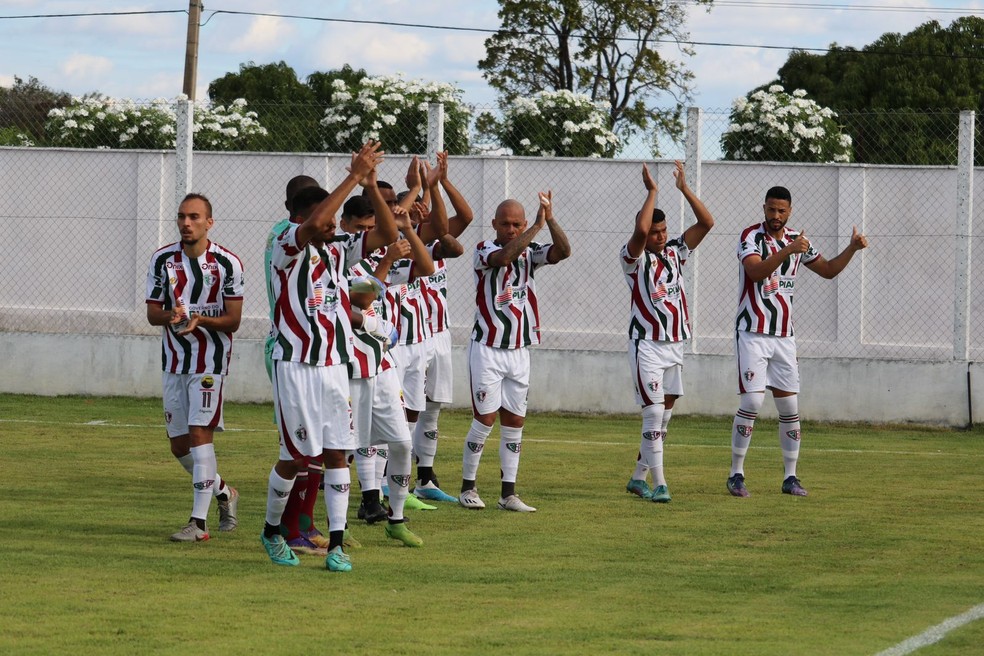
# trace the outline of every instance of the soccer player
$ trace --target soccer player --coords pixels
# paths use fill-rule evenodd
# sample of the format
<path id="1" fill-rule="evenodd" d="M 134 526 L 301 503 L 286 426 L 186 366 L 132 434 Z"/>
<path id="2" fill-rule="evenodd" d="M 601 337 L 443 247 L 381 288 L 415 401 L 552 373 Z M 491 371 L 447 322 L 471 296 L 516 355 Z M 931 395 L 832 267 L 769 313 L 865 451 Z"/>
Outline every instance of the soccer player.
<path id="1" fill-rule="evenodd" d="M 328 540 L 314 524 L 314 511 L 323 477 L 322 457 L 318 455 L 308 460 L 307 465 L 299 471 L 282 518 L 282 525 L 288 545 L 297 553 L 302 553 L 323 556 L 327 555 Z M 271 277 L 271 261 L 274 243 L 277 237 L 290 223 L 293 196 L 301 189 L 320 186 L 314 178 L 301 174 L 289 180 L 286 187 L 284 204 L 289 216 L 275 223 L 268 234 L 264 255 L 264 271 L 267 293 L 271 331 L 265 341 L 265 363 L 268 376 L 272 382 L 275 298 Z M 360 543 L 346 530 L 344 546 L 348 548 L 357 548 Z"/>
<path id="2" fill-rule="evenodd" d="M 498 414 L 500 421 L 500 444 L 501 492 L 498 504 L 499 509 L 530 513 L 537 509 L 524 503 L 515 491 L 529 387 L 530 363 L 528 346 L 540 343 L 539 305 L 534 282 L 535 270 L 544 265 L 557 263 L 570 256 L 571 250 L 567 237 L 553 216 L 552 192 L 538 193 L 539 205 L 534 224 L 528 227 L 524 208 L 517 200 L 509 199 L 498 205 L 492 224 L 496 237 L 479 243 L 474 251 L 473 264 L 477 303 L 473 330 L 468 352 L 468 363 L 473 413 L 473 421 L 465 439 L 459 504 L 466 508 L 479 509 L 486 507 L 476 489 L 476 477 L 483 449 Z M 548 228 L 553 244 L 540 244 L 532 241 L 544 226 Z"/>
<path id="3" fill-rule="evenodd" d="M 347 368 L 355 326 L 377 335 L 382 327 L 378 319 L 352 311 L 344 271 L 372 251 L 395 240 L 397 232 L 388 212 L 378 217 L 376 229 L 360 235 L 335 236 L 336 214 L 347 195 L 362 181 L 366 180 L 382 159 L 379 142 L 367 142 L 352 158 L 348 173 L 331 194 L 320 188 L 304 188 L 293 197 L 295 219 L 276 239 L 271 260 L 273 283 L 276 296 L 273 386 L 280 438 L 280 457 L 269 474 L 266 519 L 261 541 L 274 564 L 297 566 L 299 560 L 281 535 L 280 523 L 296 475 L 310 458 L 323 454 L 329 546 L 325 564 L 328 571 L 347 572 L 353 567 L 343 548 L 350 480 L 346 451 L 355 447 L 349 428 L 349 390 Z M 374 207 L 386 206 L 378 192 L 372 193 Z"/>
<path id="4" fill-rule="evenodd" d="M 642 408 L 642 435 L 635 469 L 626 487 L 626 491 L 656 502 L 665 503 L 671 500 L 664 473 L 663 450 L 667 428 L 675 402 L 682 394 L 683 343 L 691 336 L 689 311 L 682 278 L 682 269 L 689 256 L 713 227 L 714 219 L 686 183 L 683 164 L 677 160 L 673 174 L 677 186 L 693 209 L 697 221 L 681 235 L 669 241 L 664 211 L 655 208 L 657 186 L 646 165 L 642 165 L 642 176 L 647 195 L 641 210 L 636 216 L 634 231 L 621 252 L 622 269 L 631 292 L 628 356 L 637 402 Z M 648 472 L 652 472 L 653 488 L 647 482 Z"/>
<path id="5" fill-rule="evenodd" d="M 755 420 L 763 403 L 766 389 L 771 390 L 779 417 L 779 438 L 785 469 L 781 492 L 795 496 L 807 496 L 796 473 L 801 436 L 797 397 L 800 384 L 792 317 L 793 298 L 796 278 L 801 264 L 825 279 L 833 279 L 847 266 L 855 253 L 867 247 L 867 238 L 854 228 L 848 246 L 833 259 L 827 260 L 811 244 L 803 232 L 786 227 L 792 211 L 790 191 L 778 185 L 765 192 L 764 221 L 742 230 L 738 244 L 739 274 L 739 298 L 736 322 L 736 345 L 739 403 L 732 430 L 732 462 L 727 488 L 734 497 L 749 497 L 744 480 L 744 461 L 751 439 Z"/>
<path id="6" fill-rule="evenodd" d="M 386 444 L 388 453 L 389 511 L 381 513 L 387 520 L 385 535 L 410 547 L 420 547 L 424 542 L 406 527 L 403 515 L 405 503 L 408 497 L 411 468 L 411 440 L 403 409 L 397 368 L 389 352 L 390 343 L 362 330 L 355 330 L 355 356 L 349 363 L 352 422 L 357 441 L 357 466 L 366 520 L 373 524 L 382 510 L 375 468 L 371 457 L 377 445 Z M 384 252 L 377 251 L 348 271 L 351 279 L 365 280 L 364 275 L 370 271 L 377 284 L 379 294 L 352 293 L 353 303 L 361 308 L 364 315 L 378 317 L 390 327 L 394 344 L 398 336 L 391 317 L 394 308 L 381 298 L 386 291 L 379 279 L 385 279 L 394 263 L 408 257 L 412 258 L 417 274 L 426 275 L 433 272 L 434 266 L 425 246 L 414 232 L 406 210 L 398 206 L 394 211 L 396 224 L 405 238 L 388 246 Z M 374 210 L 360 195 L 347 200 L 343 208 L 341 227 L 345 232 L 354 234 L 371 229 L 374 222 Z"/>
<path id="7" fill-rule="evenodd" d="M 425 372 L 425 410 L 419 412 L 413 435 L 414 452 L 417 466 L 417 474 L 414 494 L 420 499 L 455 503 L 459 499 L 442 491 L 434 466 L 438 443 L 438 422 L 442 405 L 451 403 L 453 399 L 452 343 L 449 325 L 447 290 L 447 268 L 444 260 L 460 257 L 465 251 L 457 239 L 473 220 L 473 212 L 459 191 L 449 180 L 447 152 L 438 152 L 436 173 L 440 188 L 432 188 L 430 193 L 440 196 L 440 189 L 444 190 L 455 213 L 448 220 L 448 232 L 428 244 L 435 264 L 435 273 L 423 280 L 427 304 L 427 319 L 431 335 L 431 346 Z"/>
<path id="8" fill-rule="evenodd" d="M 208 233 L 214 222 L 211 204 L 204 195 L 187 194 L 178 207 L 177 220 L 181 241 L 160 248 L 152 256 L 147 277 L 147 319 L 150 324 L 162 327 L 163 407 L 171 451 L 192 478 L 194 503 L 188 524 L 169 539 L 179 542 L 196 542 L 209 540 L 206 520 L 213 493 L 218 501 L 220 531 L 233 531 L 237 525 L 238 492 L 218 475 L 213 441 L 215 432 L 223 430 L 223 387 L 231 355 L 232 335 L 240 325 L 243 294 L 243 271 L 239 257 L 208 239 Z"/>

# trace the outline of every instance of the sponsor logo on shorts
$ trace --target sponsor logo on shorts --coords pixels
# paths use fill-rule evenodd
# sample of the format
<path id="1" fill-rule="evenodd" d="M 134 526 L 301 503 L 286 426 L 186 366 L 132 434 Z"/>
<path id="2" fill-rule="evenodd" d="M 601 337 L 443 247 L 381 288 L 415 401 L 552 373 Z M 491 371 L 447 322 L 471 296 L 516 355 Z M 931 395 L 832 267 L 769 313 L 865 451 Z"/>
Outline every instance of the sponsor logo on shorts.
<path id="1" fill-rule="evenodd" d="M 172 423 L 171 422 L 173 417 L 171 412 L 167 411 L 164 412 L 165 422 L 168 424 Z"/>
<path id="2" fill-rule="evenodd" d="M 430 431 L 425 431 L 424 433 L 424 437 L 430 440 L 437 440 L 438 438 L 438 431 L 434 430 Z"/>
<path id="3" fill-rule="evenodd" d="M 214 483 L 214 479 L 210 480 L 206 480 L 195 483 L 193 485 L 194 488 L 199 491 L 211 489 Z"/>
<path id="4" fill-rule="evenodd" d="M 484 443 L 466 442 L 467 446 L 470 451 L 477 454 L 482 452 L 484 448 Z"/>
<path id="5" fill-rule="evenodd" d="M 743 373 L 743 377 L 746 381 L 750 382 L 754 379 L 755 375 L 754 371 L 748 370 L 747 370 Z"/>
<path id="6" fill-rule="evenodd" d="M 410 476 L 408 475 L 391 475 L 390 478 L 391 482 L 402 488 L 406 488 L 409 484 Z"/>
<path id="7" fill-rule="evenodd" d="M 341 493 L 348 493 L 350 489 L 350 484 L 343 484 L 339 485 L 330 485 L 329 487 L 336 492 Z"/>
<path id="8" fill-rule="evenodd" d="M 643 434 L 643 438 L 649 441 L 655 441 L 659 439 L 659 431 L 644 431 Z"/>
<path id="9" fill-rule="evenodd" d="M 751 437 L 753 430 L 753 426 L 739 425 L 737 427 L 737 431 L 742 437 L 749 438 Z"/>
<path id="10" fill-rule="evenodd" d="M 786 432 L 786 436 L 790 439 L 796 441 L 800 441 L 800 430 L 791 430 Z"/>
<path id="11" fill-rule="evenodd" d="M 294 432 L 295 437 L 300 441 L 303 442 L 307 440 L 307 432 L 305 427 L 302 426 L 297 428 Z"/>
<path id="12" fill-rule="evenodd" d="M 215 382 L 213 377 L 211 375 L 207 375 L 202 378 L 201 384 L 203 389 L 211 389 L 214 385 Z"/>
<path id="13" fill-rule="evenodd" d="M 511 452 L 519 454 L 521 451 L 521 442 L 506 442 L 506 448 Z"/>

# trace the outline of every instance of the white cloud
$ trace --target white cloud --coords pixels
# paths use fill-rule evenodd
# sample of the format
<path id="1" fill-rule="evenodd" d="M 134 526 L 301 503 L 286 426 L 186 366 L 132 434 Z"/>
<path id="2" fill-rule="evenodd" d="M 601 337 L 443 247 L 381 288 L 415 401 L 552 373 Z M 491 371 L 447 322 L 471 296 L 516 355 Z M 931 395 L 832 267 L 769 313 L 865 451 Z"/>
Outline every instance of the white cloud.
<path id="1" fill-rule="evenodd" d="M 74 53 L 61 63 L 60 72 L 67 77 L 85 82 L 97 80 L 104 77 L 114 69 L 113 61 L 108 58 L 96 55 Z"/>
<path id="2" fill-rule="evenodd" d="M 336 24 L 323 30 L 323 35 L 317 38 L 310 63 L 314 70 L 327 70 L 340 67 L 347 63 L 356 68 L 365 68 L 370 74 L 382 74 L 403 71 L 416 78 L 418 70 L 424 68 L 435 49 L 433 44 L 416 33 L 404 32 L 389 28 L 374 26 Z"/>
<path id="3" fill-rule="evenodd" d="M 269 16 L 261 16 L 253 19 L 247 31 L 238 38 L 232 41 L 227 49 L 232 52 L 249 53 L 265 53 L 276 52 L 292 41 L 297 31 L 283 18 Z"/>
<path id="4" fill-rule="evenodd" d="M 15 79 L 13 75 L 8 75 L 0 74 L 0 87 L 4 87 L 9 88 L 13 86 L 15 82 Z"/>

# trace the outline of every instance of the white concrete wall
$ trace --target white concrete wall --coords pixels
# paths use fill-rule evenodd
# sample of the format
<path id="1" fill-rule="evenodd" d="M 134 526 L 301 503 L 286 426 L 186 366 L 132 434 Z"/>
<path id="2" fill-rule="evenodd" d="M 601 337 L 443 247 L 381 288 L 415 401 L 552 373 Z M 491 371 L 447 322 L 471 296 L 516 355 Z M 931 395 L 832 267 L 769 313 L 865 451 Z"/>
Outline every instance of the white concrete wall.
<path id="1" fill-rule="evenodd" d="M 957 362 L 883 361 L 837 359 L 801 359 L 802 384 L 800 411 L 803 419 L 872 422 L 913 422 L 962 426 L 968 424 L 968 370 L 972 379 L 974 423 L 984 422 L 984 366 Z M 160 338 L 140 336 L 66 335 L 35 333 L 0 333 L 0 392 L 51 395 L 69 394 L 154 397 L 160 395 Z M 530 411 L 579 411 L 599 413 L 636 413 L 625 352 L 562 351 L 533 348 Z M 688 355 L 685 360 L 685 396 L 678 402 L 677 411 L 682 414 L 732 415 L 737 406 L 733 357 L 716 355 Z M 270 402 L 271 391 L 263 363 L 262 340 L 237 340 L 225 396 L 230 401 Z M 457 345 L 454 354 L 456 407 L 470 407 L 464 345 Z M 774 407 L 766 402 L 762 415 L 775 417 Z"/>

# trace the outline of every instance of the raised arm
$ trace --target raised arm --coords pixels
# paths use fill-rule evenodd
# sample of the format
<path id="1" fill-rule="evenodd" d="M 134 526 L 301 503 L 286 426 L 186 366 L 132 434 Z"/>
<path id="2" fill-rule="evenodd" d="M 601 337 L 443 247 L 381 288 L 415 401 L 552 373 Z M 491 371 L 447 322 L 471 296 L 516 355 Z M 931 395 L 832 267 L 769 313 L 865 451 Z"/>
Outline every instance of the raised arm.
<path id="1" fill-rule="evenodd" d="M 856 226 L 853 226 L 851 240 L 848 246 L 838 255 L 830 260 L 826 260 L 821 256 L 806 264 L 808 268 L 824 278 L 831 279 L 837 276 L 846 267 L 853 257 L 855 253 L 867 247 L 868 243 L 866 236 L 858 231 Z"/>
<path id="2" fill-rule="evenodd" d="M 545 193 L 538 193 L 539 203 L 537 218 L 538 222 L 542 213 L 551 237 L 551 246 L 547 258 L 548 263 L 555 264 L 571 256 L 571 248 L 567 236 L 557 222 L 553 215 L 552 200 L 552 190 Z"/>
<path id="3" fill-rule="evenodd" d="M 684 232 L 683 237 L 689 249 L 695 249 L 714 226 L 714 219 L 702 202 L 689 187 L 686 183 L 684 170 L 682 162 L 676 161 L 673 173 L 677 187 L 683 194 L 695 214 L 697 221 Z"/>
<path id="4" fill-rule="evenodd" d="M 416 277 L 424 277 L 433 274 L 435 270 L 434 262 L 426 246 L 416 232 L 406 211 L 398 207 L 396 215 L 397 226 L 410 246 L 411 252 L 410 256 L 414 263 L 413 271 Z"/>
<path id="5" fill-rule="evenodd" d="M 448 218 L 440 189 L 440 168 L 431 168 L 428 163 L 424 162 L 426 188 L 429 190 L 429 196 L 431 203 L 427 222 L 421 223 L 420 230 L 420 239 L 426 243 L 436 240 L 448 233 Z"/>
<path id="6" fill-rule="evenodd" d="M 365 238 L 367 251 L 371 252 L 395 241 L 398 237 L 398 230 L 395 224 L 393 212 L 387 204 L 378 187 L 377 173 L 373 169 L 360 183 L 368 192 L 369 198 L 374 210 L 375 222 L 374 228 L 367 233 Z"/>
<path id="7" fill-rule="evenodd" d="M 440 176 L 440 184 L 447 195 L 454 213 L 448 220 L 449 232 L 453 238 L 458 238 L 472 221 L 474 217 L 472 209 L 456 187 L 450 181 L 448 175 L 448 155 L 446 151 L 437 153 L 437 166 Z"/>
<path id="8" fill-rule="evenodd" d="M 405 209 L 409 210 L 416 199 L 421 190 L 422 183 L 421 166 L 419 158 L 415 155 L 411 160 L 405 180 L 408 189 L 408 193 L 404 197 L 398 204 Z"/>
<path id="9" fill-rule="evenodd" d="M 634 258 L 640 257 L 644 252 L 650 230 L 652 226 L 652 219 L 658 188 L 647 166 L 642 164 L 642 177 L 644 186 L 647 192 L 646 198 L 640 211 L 637 215 L 633 232 L 627 244 L 629 254 Z"/>

